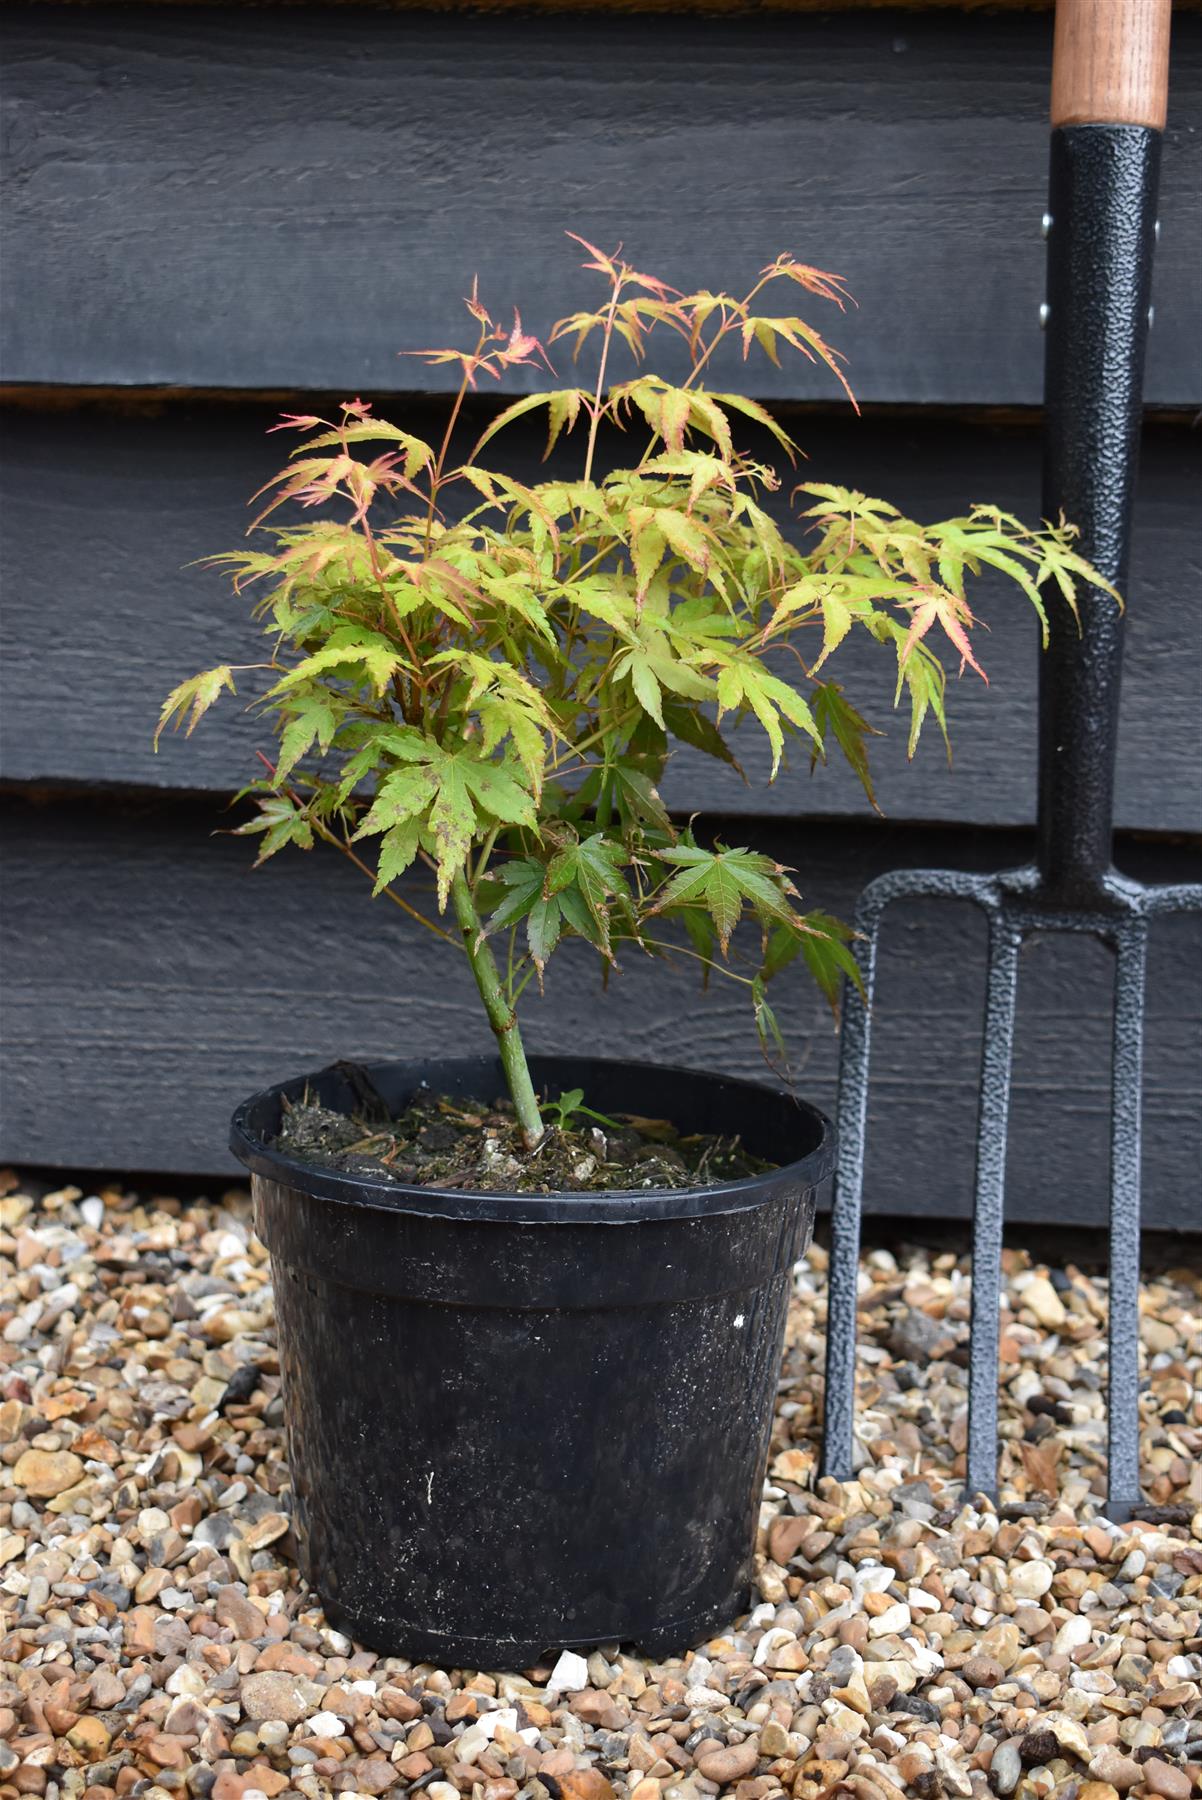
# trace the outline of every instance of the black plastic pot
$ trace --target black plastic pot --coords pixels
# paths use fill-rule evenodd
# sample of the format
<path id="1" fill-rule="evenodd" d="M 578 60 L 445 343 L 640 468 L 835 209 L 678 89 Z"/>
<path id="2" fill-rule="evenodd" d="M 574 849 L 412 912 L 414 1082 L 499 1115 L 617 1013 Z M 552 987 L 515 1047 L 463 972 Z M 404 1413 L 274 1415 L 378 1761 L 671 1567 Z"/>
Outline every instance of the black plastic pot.
<path id="1" fill-rule="evenodd" d="M 817 1110 L 750 1083 L 671 1068 L 583 1059 L 531 1058 L 535 1086 L 552 1094 L 582 1086 L 594 1108 L 671 1118 L 680 1129 L 734 1133 L 781 1168 L 749 1180 L 701 1190 L 515 1196 L 401 1187 L 306 1166 L 266 1146 L 278 1129 L 282 1101 L 308 1090 L 328 1106 L 353 1111 L 356 1097 L 339 1069 L 295 1080 L 250 1099 L 234 1115 L 231 1146 L 253 1172 L 258 1230 L 272 1253 L 298 1545 L 304 1570 L 333 1624 L 370 1646 L 447 1666 L 526 1667 L 553 1649 L 630 1640 L 659 1655 L 712 1635 L 745 1608 L 792 1266 L 810 1239 L 816 1189 L 833 1165 L 833 1128 Z M 369 1075 L 394 1112 L 423 1084 L 440 1093 L 491 1100 L 504 1090 L 498 1061 L 483 1059 L 371 1065 Z"/>

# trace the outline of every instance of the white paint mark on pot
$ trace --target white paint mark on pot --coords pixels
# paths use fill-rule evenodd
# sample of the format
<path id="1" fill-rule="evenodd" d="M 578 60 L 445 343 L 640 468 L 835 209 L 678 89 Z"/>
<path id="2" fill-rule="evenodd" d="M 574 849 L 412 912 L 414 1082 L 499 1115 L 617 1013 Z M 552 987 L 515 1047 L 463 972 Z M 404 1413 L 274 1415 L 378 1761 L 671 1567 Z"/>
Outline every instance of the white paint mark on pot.
<path id="1" fill-rule="evenodd" d="M 745 1323 L 745 1314 L 739 1313 L 734 1317 L 733 1325 L 736 1330 L 742 1329 Z"/>
<path id="2" fill-rule="evenodd" d="M 427 1505 L 432 1505 L 432 1492 L 434 1480 L 434 1470 L 431 1470 L 427 1477 Z"/>

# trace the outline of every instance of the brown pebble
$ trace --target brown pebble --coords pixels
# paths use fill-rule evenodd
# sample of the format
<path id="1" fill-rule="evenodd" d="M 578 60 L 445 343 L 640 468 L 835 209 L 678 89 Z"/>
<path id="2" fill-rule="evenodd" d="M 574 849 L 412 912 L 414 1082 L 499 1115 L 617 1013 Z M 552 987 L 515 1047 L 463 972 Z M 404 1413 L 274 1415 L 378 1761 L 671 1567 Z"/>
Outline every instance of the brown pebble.
<path id="1" fill-rule="evenodd" d="M 1023 1737 L 1020 1743 L 1020 1754 L 1024 1763 L 1031 1765 L 1046 1764 L 1059 1754 L 1059 1742 L 1054 1732 L 1046 1727 L 1038 1725 Z"/>
<path id="2" fill-rule="evenodd" d="M 559 1785 L 565 1800 L 616 1800 L 615 1791 L 612 1785 L 599 1769 L 591 1766 L 580 1770 L 574 1767 L 559 1777 Z"/>
<path id="3" fill-rule="evenodd" d="M 767 1543 L 769 1558 L 782 1567 L 789 1562 L 812 1529 L 812 1522 L 808 1516 L 779 1515 L 769 1525 Z"/>
<path id="4" fill-rule="evenodd" d="M 395 1765 L 401 1777 L 407 1782 L 411 1783 L 417 1781 L 430 1772 L 434 1765 L 427 1756 L 419 1752 L 413 1752 L 399 1760 Z"/>
<path id="5" fill-rule="evenodd" d="M 377 1709 L 385 1717 L 403 1722 L 409 1722 L 420 1718 L 422 1713 L 421 1703 L 410 1694 L 399 1688 L 385 1685 L 376 1696 Z"/>
<path id="6" fill-rule="evenodd" d="M 1139 1784 L 1142 1779 L 1142 1767 L 1131 1757 L 1124 1754 L 1115 1746 L 1106 1745 L 1090 1760 L 1089 1772 L 1096 1780 L 1111 1785 L 1121 1793 L 1125 1792 Z"/>
<path id="7" fill-rule="evenodd" d="M 30 1498 L 37 1499 L 53 1498 L 78 1484 L 84 1476 L 84 1465 L 81 1459 L 72 1452 L 63 1450 L 53 1451 L 30 1449 L 21 1455 L 12 1471 L 12 1479 L 17 1487 L 23 1489 Z"/>
<path id="8" fill-rule="evenodd" d="M 696 1758 L 697 1771 L 707 1780 L 714 1781 L 724 1786 L 752 1773 L 756 1767 L 759 1755 L 759 1747 L 755 1738 L 748 1738 L 738 1744 L 699 1754 Z"/>
<path id="9" fill-rule="evenodd" d="M 1142 1764 L 1142 1773 L 1144 1784 L 1151 1793 L 1160 1796 L 1162 1800 L 1190 1800 L 1194 1791 L 1193 1784 L 1187 1771 L 1155 1757 Z"/>
<path id="10" fill-rule="evenodd" d="M 238 1639 L 251 1640 L 264 1636 L 265 1631 L 265 1620 L 263 1612 L 234 1586 L 224 1586 L 218 1589 L 215 1607 L 215 1616 L 218 1623 L 232 1630 Z"/>
<path id="11" fill-rule="evenodd" d="M 92 1674 L 89 1683 L 89 1691 L 92 1702 L 100 1711 L 108 1710 L 118 1705 L 125 1698 L 125 1686 L 119 1675 L 109 1668 L 101 1667 Z"/>
<path id="12" fill-rule="evenodd" d="M 113 1734 L 104 1721 L 89 1713 L 79 1718 L 66 1735 L 68 1744 L 91 1762 L 99 1761 L 108 1751 Z"/>
<path id="13" fill-rule="evenodd" d="M 573 1695 L 570 1702 L 571 1711 L 588 1723 L 612 1731 L 617 1731 L 629 1726 L 629 1716 L 619 1708 L 608 1693 L 594 1690 L 584 1690 Z"/>
<path id="14" fill-rule="evenodd" d="M 987 1656 L 972 1656 L 964 1663 L 959 1671 L 962 1678 L 972 1689 L 993 1688 L 1003 1681 L 1005 1672 L 997 1661 Z"/>
<path id="15" fill-rule="evenodd" d="M 397 1767 L 384 1758 L 378 1756 L 363 1759 L 356 1766 L 354 1772 L 356 1790 L 373 1795 L 382 1794 L 398 1780 Z"/>

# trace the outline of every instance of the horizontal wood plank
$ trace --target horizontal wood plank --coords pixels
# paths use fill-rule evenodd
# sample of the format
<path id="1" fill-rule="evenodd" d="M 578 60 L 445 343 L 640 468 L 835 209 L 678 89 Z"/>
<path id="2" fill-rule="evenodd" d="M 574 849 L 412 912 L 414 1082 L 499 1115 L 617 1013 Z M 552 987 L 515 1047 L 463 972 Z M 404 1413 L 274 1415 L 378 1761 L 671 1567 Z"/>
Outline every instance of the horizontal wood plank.
<path id="1" fill-rule="evenodd" d="M 6 8 L 3 19 L 8 187 L 3 318 L 8 382 L 310 389 L 447 385 L 448 373 L 397 361 L 397 352 L 448 341 L 474 271 L 497 309 L 517 301 L 537 329 L 592 292 L 576 271 L 565 228 L 626 251 L 680 285 L 740 283 L 782 248 L 845 274 L 860 307 L 816 322 L 846 351 L 860 397 L 876 402 L 1035 405 L 1042 389 L 1041 303 L 1051 29 L 1047 16 L 893 12 L 705 17 L 441 17 L 420 12 L 301 8 L 282 18 L 269 8 Z M 1177 19 L 1148 390 L 1151 404 L 1189 409 L 1202 401 L 1195 342 L 1200 290 L 1199 137 L 1190 124 L 1202 95 L 1202 20 Z M 752 379 L 763 395 L 833 398 L 832 378 L 793 359 L 780 374 L 765 364 Z"/>
<path id="2" fill-rule="evenodd" d="M 86 802 L 37 806 L 11 798 L 2 804 L 9 845 L 0 949 L 7 977 L 2 1158 L 52 1166 L 219 1174 L 231 1168 L 224 1141 L 231 1107 L 254 1088 L 347 1054 L 365 1058 L 479 1051 L 489 1036 L 462 961 L 415 929 L 332 853 L 284 855 L 252 874 L 243 843 L 210 834 L 225 821 L 211 802 L 108 812 Z M 964 1218 L 971 1193 L 973 1112 L 980 1048 L 985 943 L 978 914 L 952 904 L 898 908 L 884 940 L 872 1093 L 867 1204 L 876 1213 Z M 1014 1219 L 1101 1224 L 1106 1208 L 1110 962 L 1100 945 L 1059 940 L 1030 946 L 1023 958 L 1009 1193 Z M 550 965 L 546 999 L 525 1004 L 525 1030 L 532 1049 L 641 1057 L 765 1077 L 743 992 L 718 979 L 704 995 L 688 965 L 671 969 L 630 956 L 603 995 L 592 954 L 572 945 Z M 1148 1223 L 1196 1230 L 1196 1177 L 1202 1145 L 1202 922 L 1182 917 L 1155 926 L 1151 959 L 1144 1161 Z M 1030 844 L 1015 835 L 904 832 L 832 825 L 808 829 L 762 827 L 755 843 L 796 866 L 810 898 L 846 914 L 862 882 L 889 865 L 950 860 L 969 867 L 1004 866 L 1025 856 Z M 837 1045 L 828 1014 L 796 968 L 774 984 L 800 1093 L 832 1106 Z M 1154 879 L 1198 877 L 1197 855 L 1129 844 L 1120 853 L 1128 872 Z"/>
<path id="3" fill-rule="evenodd" d="M 279 464 L 281 440 L 262 436 L 273 415 L 266 410 L 172 404 L 152 418 L 17 410 L 8 415 L 0 461 L 0 502 L 7 527 L 0 547 L 8 640 L 4 706 L 0 726 L 0 775 L 12 782 L 234 791 L 256 772 L 255 748 L 271 743 L 261 723 L 229 700 L 189 739 L 167 737 L 155 757 L 150 740 L 161 699 L 181 678 L 220 661 L 255 661 L 262 642 L 222 577 L 194 560 L 239 541 L 247 497 Z M 1202 716 L 1197 701 L 1202 652 L 1202 609 L 1189 601 L 1202 557 L 1202 524 L 1196 503 L 1202 474 L 1202 439 L 1168 426 L 1147 433 L 1135 538 L 1118 788 L 1119 825 L 1166 832 L 1202 830 Z M 1025 825 L 1034 819 L 1038 650 L 1034 618 L 1022 597 L 985 583 L 981 611 L 991 629 L 980 645 L 991 686 L 970 675 L 954 683 L 951 704 L 955 761 L 950 770 L 934 731 L 907 764 L 904 719 L 892 713 L 892 653 L 873 645 L 841 652 L 832 670 L 886 735 L 873 747 L 880 802 L 888 816 L 916 820 Z M 858 485 L 928 519 L 953 515 L 975 500 L 992 499 L 1032 519 L 1039 515 L 1038 433 L 958 423 L 804 418 L 795 427 L 810 455 L 803 474 Z M 663 791 L 676 811 L 868 817 L 869 808 L 857 781 L 840 762 L 809 776 L 804 755 L 770 787 L 762 735 L 752 726 L 738 735 L 752 784 L 688 751 L 672 764 Z M 524 479 L 538 479 L 542 436 L 522 423 L 509 436 L 511 467 Z M 415 423 L 428 434 L 436 424 L 422 411 Z"/>

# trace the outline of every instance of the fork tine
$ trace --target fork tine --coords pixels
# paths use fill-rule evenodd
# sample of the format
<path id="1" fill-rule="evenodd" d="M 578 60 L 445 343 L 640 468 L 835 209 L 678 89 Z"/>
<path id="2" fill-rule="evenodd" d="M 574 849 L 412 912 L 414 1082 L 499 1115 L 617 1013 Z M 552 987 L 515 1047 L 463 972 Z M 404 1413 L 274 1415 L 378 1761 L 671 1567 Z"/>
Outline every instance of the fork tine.
<path id="1" fill-rule="evenodd" d="M 837 1120 L 838 1157 L 832 1201 L 824 1401 L 822 1473 L 843 1481 L 852 1476 L 855 1392 L 856 1317 L 871 1034 L 871 1009 L 875 982 L 879 929 L 886 899 L 869 889 L 862 895 L 855 926 L 863 935 L 857 954 L 864 988 L 863 998 L 850 982 L 844 985 L 840 1048 Z"/>
<path id="2" fill-rule="evenodd" d="M 999 1309 L 1008 1120 L 1010 1096 L 1020 929 L 1002 913 L 990 912 L 989 957 L 978 1126 L 972 1238 L 971 1319 L 966 1493 L 996 1496 L 998 1443 Z"/>
<path id="3" fill-rule="evenodd" d="M 1116 942 L 1115 997 L 1113 1028 L 1109 1302 L 1108 1477 L 1107 1516 L 1121 1523 L 1140 1500 L 1139 1463 L 1138 1372 L 1140 1256 L 1142 1073 L 1147 931 L 1144 921 L 1139 919 L 1119 932 Z"/>

